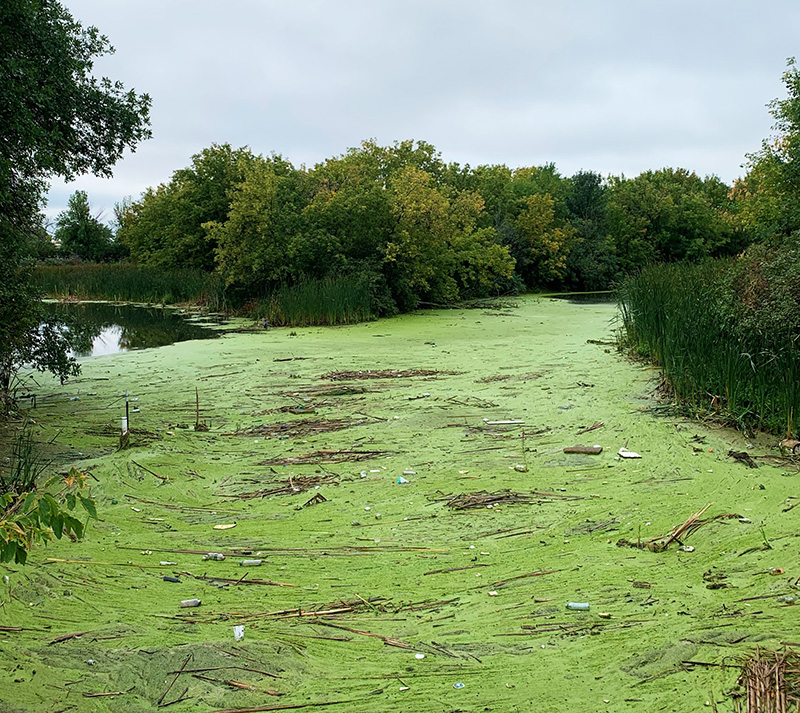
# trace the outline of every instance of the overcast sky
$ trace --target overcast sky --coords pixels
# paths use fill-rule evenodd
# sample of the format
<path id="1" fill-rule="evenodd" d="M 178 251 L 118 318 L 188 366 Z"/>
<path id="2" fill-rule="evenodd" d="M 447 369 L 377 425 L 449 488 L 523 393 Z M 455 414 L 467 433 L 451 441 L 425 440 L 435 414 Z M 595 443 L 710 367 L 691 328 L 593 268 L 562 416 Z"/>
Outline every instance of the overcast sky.
<path id="1" fill-rule="evenodd" d="M 54 180 L 46 213 L 51 219 L 61 211 L 73 190 L 87 190 L 93 209 L 109 218 L 117 201 L 169 180 L 172 172 L 189 164 L 192 155 L 215 142 L 250 147 L 255 153 L 279 153 L 296 165 L 313 165 L 373 137 L 381 144 L 411 138 L 434 144 L 447 162 L 528 166 L 553 162 L 564 176 L 582 169 L 631 177 L 649 168 L 684 167 L 702 175 L 715 174 L 728 182 L 744 173 L 745 154 L 757 150 L 773 124 L 765 104 L 785 94 L 781 79 L 787 57 L 800 53 L 800 1 L 788 0 L 392 0 L 62 0 L 77 20 L 108 35 L 117 52 L 97 62 L 96 72 L 152 96 L 152 138 L 117 163 L 113 180 L 82 177 L 70 185 Z"/>

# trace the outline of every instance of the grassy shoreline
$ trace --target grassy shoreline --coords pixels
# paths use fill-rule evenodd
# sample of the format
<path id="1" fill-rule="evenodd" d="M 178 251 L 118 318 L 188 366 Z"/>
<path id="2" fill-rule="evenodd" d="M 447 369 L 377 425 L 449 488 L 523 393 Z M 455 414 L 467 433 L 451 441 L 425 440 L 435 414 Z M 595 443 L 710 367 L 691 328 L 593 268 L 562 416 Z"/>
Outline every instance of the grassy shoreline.
<path id="1" fill-rule="evenodd" d="M 761 262 L 746 257 L 736 260 L 718 260 L 700 264 L 655 265 L 628 279 L 620 289 L 624 345 L 637 355 L 651 361 L 662 370 L 666 381 L 676 400 L 698 416 L 710 416 L 748 431 L 763 430 L 790 437 L 797 433 L 800 421 L 800 350 L 793 325 L 796 320 L 796 302 L 790 282 L 779 273 L 777 279 L 769 274 Z"/>

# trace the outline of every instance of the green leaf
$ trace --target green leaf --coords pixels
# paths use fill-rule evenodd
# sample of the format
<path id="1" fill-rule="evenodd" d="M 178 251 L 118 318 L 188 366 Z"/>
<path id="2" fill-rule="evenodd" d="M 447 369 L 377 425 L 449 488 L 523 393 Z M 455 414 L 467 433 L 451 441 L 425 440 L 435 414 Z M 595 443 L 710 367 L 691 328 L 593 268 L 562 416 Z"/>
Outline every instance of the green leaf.
<path id="1" fill-rule="evenodd" d="M 21 546 L 17 545 L 17 548 L 15 554 L 15 563 L 17 564 L 24 565 L 26 561 L 27 557 L 27 551 Z"/>
<path id="2" fill-rule="evenodd" d="M 17 547 L 17 543 L 12 541 L 4 544 L 0 551 L 0 562 L 6 563 L 10 561 L 15 558 Z"/>
<path id="3" fill-rule="evenodd" d="M 84 508 L 89 514 L 93 519 L 98 519 L 95 501 L 90 498 L 86 498 L 82 496 L 79 496 L 81 503 Z"/>
<path id="4" fill-rule="evenodd" d="M 72 493 L 66 493 L 66 501 L 67 507 L 71 510 L 75 509 L 76 501 L 76 496 Z"/>
<path id="5" fill-rule="evenodd" d="M 51 525 L 54 534 L 57 539 L 61 539 L 63 535 L 64 529 L 64 513 L 60 513 L 51 519 Z"/>
<path id="6" fill-rule="evenodd" d="M 84 528 L 83 524 L 77 519 L 65 514 L 64 517 L 64 522 L 65 526 L 68 531 L 73 533 L 77 538 L 81 538 L 83 534 Z"/>
<path id="7" fill-rule="evenodd" d="M 33 508 L 36 495 L 35 490 L 26 495 L 21 511 L 24 514 L 28 512 Z"/>
<path id="8" fill-rule="evenodd" d="M 40 498 L 38 505 L 38 513 L 40 521 L 45 524 L 49 524 L 50 516 L 51 513 L 50 508 L 50 503 L 44 498 Z"/>

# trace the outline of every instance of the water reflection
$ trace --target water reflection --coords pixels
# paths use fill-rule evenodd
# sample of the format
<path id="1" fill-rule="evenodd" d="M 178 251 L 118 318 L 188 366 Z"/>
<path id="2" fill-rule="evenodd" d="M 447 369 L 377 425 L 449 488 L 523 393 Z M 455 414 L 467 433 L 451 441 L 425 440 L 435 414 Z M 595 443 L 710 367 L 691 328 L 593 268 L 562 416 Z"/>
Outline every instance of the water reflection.
<path id="1" fill-rule="evenodd" d="M 49 303 L 44 306 L 48 316 L 60 322 L 77 337 L 74 355 L 80 357 L 112 354 L 124 351 L 157 347 L 188 340 L 213 338 L 219 335 L 217 331 L 190 320 L 171 310 L 157 308 L 91 303 Z"/>
<path id="2" fill-rule="evenodd" d="M 597 304 L 609 304 L 617 302 L 617 291 L 599 291 L 597 292 L 576 293 L 554 294 L 548 296 L 552 298 L 568 300 L 570 303 L 586 305 Z"/>

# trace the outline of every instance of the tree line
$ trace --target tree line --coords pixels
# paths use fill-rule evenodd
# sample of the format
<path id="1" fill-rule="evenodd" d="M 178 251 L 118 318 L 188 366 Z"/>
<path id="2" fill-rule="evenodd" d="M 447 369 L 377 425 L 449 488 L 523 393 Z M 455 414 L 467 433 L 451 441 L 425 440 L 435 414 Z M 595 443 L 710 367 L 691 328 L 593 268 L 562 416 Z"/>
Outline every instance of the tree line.
<path id="1" fill-rule="evenodd" d="M 281 155 L 261 156 L 243 148 L 214 144 L 192 157 L 191 165 L 175 172 L 168 181 L 116 206 L 116 249 L 126 251 L 133 262 L 163 268 L 191 268 L 218 272 L 232 294 L 243 298 L 263 295 L 287 285 L 341 275 L 368 284 L 384 313 L 407 310 L 424 303 L 446 303 L 493 294 L 546 289 L 598 290 L 611 288 L 625 273 L 656 261 L 698 260 L 739 252 L 752 238 L 752 232 L 739 217 L 739 201 L 732 188 L 714 176 L 702 178 L 687 170 L 668 168 L 645 172 L 634 178 L 604 176 L 588 170 L 564 177 L 553 164 L 512 169 L 504 165 L 465 166 L 445 162 L 437 150 L 427 142 L 407 140 L 383 147 L 371 140 L 311 168 L 295 167 Z"/>

